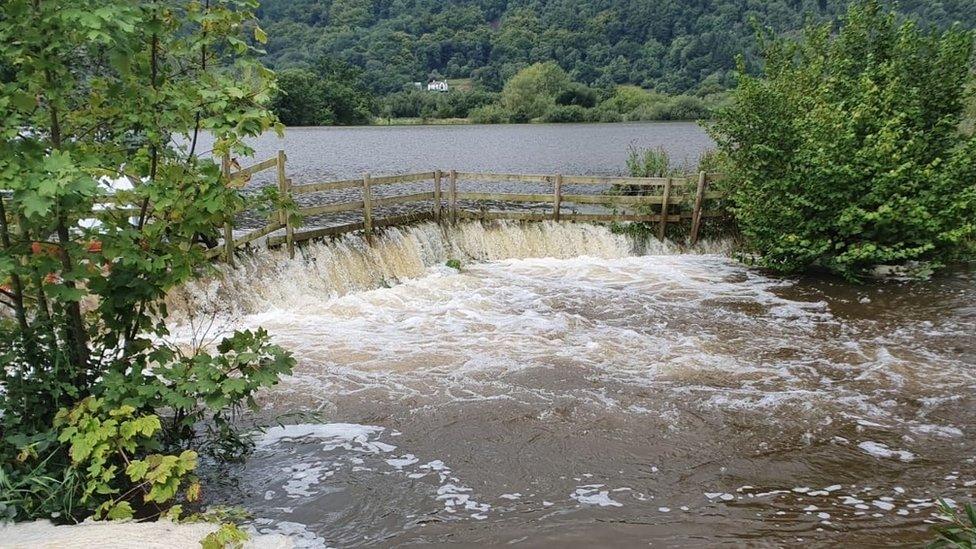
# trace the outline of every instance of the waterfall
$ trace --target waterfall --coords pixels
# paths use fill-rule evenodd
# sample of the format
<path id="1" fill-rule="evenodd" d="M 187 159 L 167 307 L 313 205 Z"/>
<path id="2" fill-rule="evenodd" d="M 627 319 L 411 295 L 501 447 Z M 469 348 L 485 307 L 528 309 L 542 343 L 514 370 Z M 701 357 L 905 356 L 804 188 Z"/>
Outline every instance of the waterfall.
<path id="1" fill-rule="evenodd" d="M 252 314 L 274 308 L 298 308 L 311 297 L 318 299 L 338 297 L 351 293 L 393 285 L 405 280 L 422 276 L 428 268 L 444 265 L 448 260 L 457 259 L 462 263 L 546 257 L 563 259 L 581 256 L 617 258 L 633 255 L 657 255 L 678 253 L 682 250 L 675 244 L 613 232 L 606 226 L 563 222 L 522 223 L 509 221 L 483 222 L 475 221 L 446 226 L 429 223 L 387 229 L 369 241 L 360 234 L 351 234 L 329 241 L 311 243 L 300 250 L 295 259 L 290 259 L 283 250 L 257 250 L 239 260 L 236 269 L 221 263 L 214 274 L 191 282 L 169 295 L 167 304 L 172 318 L 178 321 L 187 316 Z"/>

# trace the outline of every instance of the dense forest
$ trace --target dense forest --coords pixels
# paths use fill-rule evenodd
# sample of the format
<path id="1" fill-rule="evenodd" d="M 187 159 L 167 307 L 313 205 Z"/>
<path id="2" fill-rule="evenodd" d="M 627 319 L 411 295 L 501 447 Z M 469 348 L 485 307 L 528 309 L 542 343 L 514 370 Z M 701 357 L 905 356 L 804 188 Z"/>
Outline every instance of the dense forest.
<path id="1" fill-rule="evenodd" d="M 263 0 L 259 15 L 270 38 L 265 61 L 275 68 L 314 67 L 323 58 L 331 58 L 362 69 L 362 83 L 375 94 L 387 95 L 436 72 L 448 78 L 472 78 L 476 87 L 497 92 L 518 71 L 534 63 L 557 62 L 573 81 L 604 90 L 620 84 L 631 84 L 669 94 L 694 93 L 700 96 L 731 86 L 736 56 L 743 53 L 749 67 L 757 67 L 755 24 L 783 33 L 795 32 L 808 20 L 834 19 L 842 14 L 849 2 L 843 0 L 361 0 Z M 968 28 L 976 27 L 976 12 L 972 0 L 900 0 L 898 9 L 928 25 L 944 28 L 958 22 Z"/>

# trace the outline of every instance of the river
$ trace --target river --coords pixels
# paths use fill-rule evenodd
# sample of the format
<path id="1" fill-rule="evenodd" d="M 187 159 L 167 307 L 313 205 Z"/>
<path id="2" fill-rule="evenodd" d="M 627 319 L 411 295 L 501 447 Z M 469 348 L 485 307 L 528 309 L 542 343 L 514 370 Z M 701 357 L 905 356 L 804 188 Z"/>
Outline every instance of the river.
<path id="1" fill-rule="evenodd" d="M 970 502 L 976 489 L 976 369 L 976 269 L 959 266 L 927 282 L 854 285 L 827 278 L 774 278 L 747 268 L 728 257 L 728 243 L 708 241 L 693 251 L 613 233 L 603 226 L 498 223 L 441 228 L 430 224 L 386 231 L 369 245 L 355 236 L 313 245 L 292 262 L 281 252 L 260 252 L 223 276 L 192 285 L 170 299 L 176 338 L 188 337 L 188 317 L 217 318 L 213 331 L 263 326 L 298 358 L 296 373 L 262 396 L 267 418 L 298 411 L 313 414 L 259 434 L 256 451 L 245 463 L 211 472 L 210 502 L 240 504 L 255 513 L 252 529 L 291 534 L 301 546 L 516 545 L 539 547 L 738 545 L 917 545 L 930 538 L 937 497 Z M 545 171 L 566 165 L 515 151 L 499 170 Z M 615 147 L 605 145 L 606 135 L 589 140 L 619 162 L 634 126 L 621 125 Z M 334 162 L 336 178 L 361 169 L 368 159 L 366 153 Z M 498 154 L 468 138 L 467 161 Z M 615 173 L 602 155 L 579 173 Z M 475 135 L 472 126 L 429 129 Z M 431 150 L 441 163 L 460 156 Z M 461 259 L 461 271 L 444 266 L 448 259 Z M 492 169 L 486 160 L 461 169 Z M 379 133 L 388 127 L 339 131 Z M 317 157 L 300 149 L 289 157 Z"/>

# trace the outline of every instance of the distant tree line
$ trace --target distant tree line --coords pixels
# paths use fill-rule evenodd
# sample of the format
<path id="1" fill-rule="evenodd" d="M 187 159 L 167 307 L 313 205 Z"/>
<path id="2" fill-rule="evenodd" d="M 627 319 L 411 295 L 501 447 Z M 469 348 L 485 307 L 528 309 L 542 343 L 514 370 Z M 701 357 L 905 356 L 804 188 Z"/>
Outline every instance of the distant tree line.
<path id="1" fill-rule="evenodd" d="M 450 78 L 472 78 L 483 90 L 497 92 L 519 71 L 535 63 L 556 62 L 575 81 L 601 90 L 628 83 L 668 94 L 695 93 L 700 95 L 734 86 L 737 54 L 744 53 L 746 70 L 756 73 L 761 64 L 755 37 L 756 24 L 779 33 L 795 33 L 809 19 L 812 23 L 835 19 L 844 13 L 849 0 L 713 0 L 705 3 L 680 0 L 262 0 L 259 15 L 269 35 L 266 60 L 276 69 L 312 65 L 320 58 L 333 58 L 362 69 L 364 85 L 378 96 L 402 91 L 404 83 L 423 80 L 434 70 Z M 976 27 L 976 11 L 971 0 L 903 0 L 887 3 L 927 24 L 943 29 L 958 21 L 966 28 Z"/>
<path id="2" fill-rule="evenodd" d="M 324 61 L 316 64 L 314 69 L 291 68 L 280 71 L 278 77 L 279 90 L 273 98 L 272 107 L 284 124 L 292 126 L 369 124 L 376 116 L 382 120 L 403 119 L 431 120 L 442 119 L 469 119 L 475 123 L 580 122 L 611 122 L 665 120 L 693 120 L 709 118 L 728 96 L 726 92 L 669 95 L 632 85 L 617 85 L 598 89 L 572 80 L 569 74 L 554 62 L 538 63 L 525 67 L 507 81 L 500 92 L 458 88 L 446 92 L 434 92 L 408 85 L 405 89 L 376 99 L 362 80 L 362 71 L 337 61 Z"/>
<path id="3" fill-rule="evenodd" d="M 469 113 L 472 120 L 479 123 L 569 122 L 611 122 L 657 120 L 691 120 L 707 118 L 724 101 L 725 93 L 709 94 L 705 96 L 684 94 L 671 96 L 632 85 L 619 85 L 606 88 L 594 88 L 573 80 L 559 65 L 553 62 L 532 64 L 516 73 L 504 86 L 495 103 L 474 109 Z"/>

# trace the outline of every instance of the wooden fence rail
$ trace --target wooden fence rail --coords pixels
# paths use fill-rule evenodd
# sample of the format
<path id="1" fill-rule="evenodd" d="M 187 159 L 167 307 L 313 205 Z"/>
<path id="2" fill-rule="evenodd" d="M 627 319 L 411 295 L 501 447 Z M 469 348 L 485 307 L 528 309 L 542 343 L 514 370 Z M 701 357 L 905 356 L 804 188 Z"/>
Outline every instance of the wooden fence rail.
<path id="1" fill-rule="evenodd" d="M 284 209 L 277 211 L 265 226 L 235 237 L 233 224 L 229 221 L 223 228 L 223 244 L 206 252 L 211 259 L 221 256 L 233 266 L 235 249 L 262 239 L 267 246 L 286 246 L 290 257 L 294 257 L 296 242 L 360 231 L 371 237 L 375 229 L 428 220 L 455 223 L 460 219 L 601 222 L 640 222 L 657 224 L 657 237 L 664 239 L 669 224 L 690 220 L 689 241 L 693 244 L 698 241 L 704 219 L 724 216 L 723 210 L 707 207 L 709 203 L 724 198 L 724 193 L 709 190 L 710 184 L 721 179 L 723 174 L 701 172 L 686 176 L 652 178 L 465 172 L 435 170 L 427 172 L 378 176 L 365 173 L 361 178 L 294 185 L 287 173 L 287 157 L 283 150 L 275 156 L 241 169 L 226 155 L 220 161 L 222 178 L 230 188 L 242 188 L 255 174 L 274 169 L 278 191 L 286 204 L 296 197 L 318 193 L 359 191 L 361 198 L 297 208 L 298 217 L 307 218 L 362 212 L 362 221 L 351 222 L 339 217 L 337 223 L 296 232 L 289 212 Z M 458 190 L 460 183 L 503 183 L 528 186 L 523 192 L 490 192 L 477 186 L 474 190 Z M 140 212 L 114 196 L 97 200 L 112 215 L 135 215 Z M 427 202 L 432 204 L 413 211 L 377 217 L 380 208 L 399 207 Z M 411 183 L 414 187 L 399 194 L 375 194 L 378 187 Z M 601 211 L 578 211 L 578 206 L 603 206 Z M 604 186 L 590 194 L 580 189 L 588 186 Z M 431 182 L 429 190 L 418 191 L 416 185 Z M 540 192 L 538 186 L 551 186 L 551 192 Z"/>
<path id="2" fill-rule="evenodd" d="M 362 212 L 362 221 L 348 222 L 296 231 L 283 210 L 266 226 L 233 239 L 230 223 L 226 228 L 223 250 L 210 251 L 212 257 L 222 254 L 232 263 L 235 248 L 262 238 L 268 246 L 286 246 L 290 256 L 294 258 L 296 242 L 360 231 L 369 237 L 379 228 L 426 220 L 454 223 L 461 219 L 602 222 L 640 222 L 657 224 L 657 236 L 665 238 L 668 224 L 691 220 L 689 241 L 694 244 L 699 238 L 703 220 L 724 215 L 719 209 L 707 209 L 707 203 L 725 197 L 722 193 L 708 190 L 709 184 L 719 180 L 722 174 L 701 173 L 685 176 L 652 178 L 465 172 L 435 170 L 426 172 L 378 176 L 365 173 L 361 178 L 293 185 L 286 172 L 287 156 L 280 150 L 276 157 L 236 171 L 231 171 L 229 157 L 222 160 L 222 171 L 230 186 L 238 186 L 259 172 L 275 168 L 279 193 L 286 198 L 321 193 L 358 190 L 361 198 L 298 208 L 297 213 L 303 218 Z M 504 183 L 530 186 L 551 186 L 551 193 L 528 189 L 524 192 L 496 192 L 459 190 L 459 182 Z M 377 209 L 429 202 L 431 207 L 407 213 L 377 217 Z M 391 195 L 376 195 L 377 186 L 415 184 L 409 191 Z M 604 211 L 580 212 L 578 206 L 604 206 Z M 417 191 L 416 184 L 430 181 L 430 190 Z M 591 193 L 582 192 L 580 187 L 604 186 Z M 284 229 L 284 235 L 273 234 Z M 514 209 L 505 205 L 520 205 Z"/>

